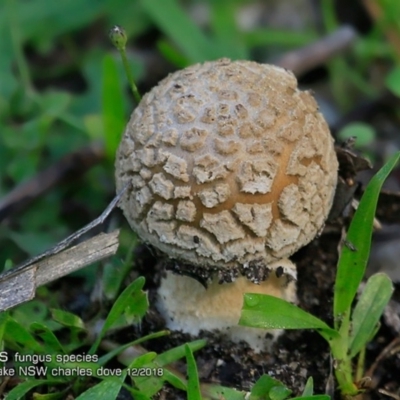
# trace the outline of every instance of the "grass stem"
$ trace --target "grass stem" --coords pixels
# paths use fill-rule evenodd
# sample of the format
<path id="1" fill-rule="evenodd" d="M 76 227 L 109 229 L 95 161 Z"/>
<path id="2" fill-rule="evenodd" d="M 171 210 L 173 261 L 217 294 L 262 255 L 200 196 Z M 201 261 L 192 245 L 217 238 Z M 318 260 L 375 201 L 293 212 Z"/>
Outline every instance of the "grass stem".
<path id="1" fill-rule="evenodd" d="M 122 61 L 128 81 L 130 85 L 136 103 L 140 102 L 141 98 L 140 94 L 134 81 L 132 73 L 130 69 L 126 53 L 126 45 L 127 39 L 125 31 L 121 26 L 115 26 L 110 30 L 109 35 L 110 39 L 119 52 L 121 56 Z"/>

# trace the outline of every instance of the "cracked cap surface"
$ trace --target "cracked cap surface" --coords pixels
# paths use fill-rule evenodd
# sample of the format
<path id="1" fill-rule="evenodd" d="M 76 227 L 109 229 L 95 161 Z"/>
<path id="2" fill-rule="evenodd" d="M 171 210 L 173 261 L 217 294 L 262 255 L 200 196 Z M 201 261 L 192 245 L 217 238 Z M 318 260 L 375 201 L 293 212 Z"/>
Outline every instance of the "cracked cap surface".
<path id="1" fill-rule="evenodd" d="M 338 164 L 330 131 L 310 92 L 297 90 L 297 81 L 292 73 L 275 66 L 246 61 L 222 60 L 195 65 L 171 74 L 145 95 L 133 113 L 127 126 L 117 153 L 116 166 L 117 191 L 121 190 L 129 180 L 132 184 L 131 190 L 124 195 L 120 205 L 128 221 L 141 238 L 171 257 L 194 265 L 225 269 L 242 267 L 255 263 L 267 265 L 272 262 L 289 256 L 312 240 L 323 226 L 332 204 L 337 178 Z"/>

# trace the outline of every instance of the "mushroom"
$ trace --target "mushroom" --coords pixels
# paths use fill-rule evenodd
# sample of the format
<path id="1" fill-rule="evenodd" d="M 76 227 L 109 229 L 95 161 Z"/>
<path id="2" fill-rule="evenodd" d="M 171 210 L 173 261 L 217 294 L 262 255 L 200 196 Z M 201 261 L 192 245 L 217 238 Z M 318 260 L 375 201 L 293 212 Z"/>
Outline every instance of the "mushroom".
<path id="1" fill-rule="evenodd" d="M 215 278 L 206 287 L 191 277 L 179 275 L 167 270 L 166 276 L 162 279 L 158 294 L 157 308 L 164 317 L 168 328 L 172 330 L 179 330 L 197 336 L 201 330 L 213 331 L 217 330 L 228 335 L 231 340 L 236 342 L 243 341 L 247 342 L 253 350 L 257 352 L 268 349 L 275 339 L 281 334 L 282 330 L 267 330 L 238 326 L 243 302 L 244 293 L 254 293 L 267 294 L 278 297 L 290 302 L 296 302 L 296 287 L 294 278 L 287 279 L 284 275 L 271 274 L 268 279 L 256 285 L 243 276 L 237 277 L 234 282 L 221 284 Z M 268 266 L 273 270 L 285 266 L 291 271 L 294 267 L 293 263 L 286 259 L 274 263 Z"/>
<path id="2" fill-rule="evenodd" d="M 270 293 L 294 301 L 296 268 L 287 258 L 311 241 L 322 229 L 331 207 L 337 180 L 338 163 L 329 129 L 312 95 L 297 88 L 297 81 L 292 73 L 278 67 L 249 61 L 221 60 L 194 65 L 171 74 L 145 95 L 131 116 L 117 153 L 116 168 L 117 191 L 130 182 L 131 188 L 121 200 L 121 207 L 130 225 L 145 242 L 149 243 L 173 260 L 173 271 L 191 276 L 181 276 L 167 272 L 161 283 L 158 307 L 165 314 L 168 327 L 194 333 L 201 329 L 227 329 L 238 321 L 244 291 Z M 236 338 L 246 336 L 237 333 L 241 328 L 230 328 Z M 215 311 L 216 323 L 205 317 Z M 227 315 L 227 323 L 222 322 L 224 308 Z M 200 301 L 200 293 L 210 300 Z M 235 300 L 222 301 L 224 295 Z M 207 285 L 207 290 L 194 277 Z M 204 305 L 204 310 L 192 311 Z M 195 300 L 190 303 L 190 292 Z"/>

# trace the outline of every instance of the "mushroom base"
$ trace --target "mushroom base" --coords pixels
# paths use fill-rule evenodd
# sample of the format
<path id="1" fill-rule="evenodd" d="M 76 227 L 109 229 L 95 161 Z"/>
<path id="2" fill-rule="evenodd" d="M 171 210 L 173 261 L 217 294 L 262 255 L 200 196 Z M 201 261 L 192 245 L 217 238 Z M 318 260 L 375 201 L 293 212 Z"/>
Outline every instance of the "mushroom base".
<path id="1" fill-rule="evenodd" d="M 219 284 L 218 279 L 214 279 L 206 288 L 196 280 L 187 276 L 183 276 L 167 271 L 166 276 L 162 278 L 158 294 L 157 307 L 165 319 L 167 327 L 172 330 L 178 330 L 197 336 L 202 329 L 210 331 L 217 330 L 226 335 L 234 342 L 245 341 L 257 352 L 267 350 L 283 330 L 268 330 L 238 326 L 243 303 L 243 297 L 245 293 L 258 293 L 272 295 L 286 300 L 290 302 L 296 302 L 296 283 L 292 274 L 284 274 L 280 276 L 271 273 L 269 279 L 258 284 L 254 284 L 244 277 L 239 277 L 232 283 Z M 289 261 L 283 259 L 281 263 L 294 265 Z"/>

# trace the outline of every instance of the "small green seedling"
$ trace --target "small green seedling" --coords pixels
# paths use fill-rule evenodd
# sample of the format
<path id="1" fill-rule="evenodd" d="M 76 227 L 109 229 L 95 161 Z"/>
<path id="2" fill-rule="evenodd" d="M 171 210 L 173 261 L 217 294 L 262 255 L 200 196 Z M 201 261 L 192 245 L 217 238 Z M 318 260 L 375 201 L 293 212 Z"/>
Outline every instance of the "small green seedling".
<path id="1" fill-rule="evenodd" d="M 367 344 L 375 335 L 379 326 L 379 320 L 393 292 L 393 285 L 388 276 L 382 273 L 377 273 L 369 278 L 353 309 L 352 305 L 364 274 L 370 251 L 373 224 L 379 193 L 383 183 L 400 158 L 400 153 L 396 153 L 373 178 L 367 187 L 349 228 L 339 259 L 334 291 L 334 328 L 330 327 L 323 321 L 292 304 L 272 296 L 257 294 L 246 294 L 239 324 L 266 329 L 315 329 L 329 344 L 334 361 L 335 375 L 343 396 L 354 396 L 358 394 L 362 387 L 356 383 L 353 376 L 352 359 L 364 349 Z"/>

